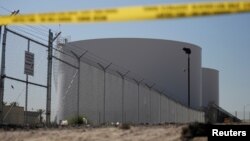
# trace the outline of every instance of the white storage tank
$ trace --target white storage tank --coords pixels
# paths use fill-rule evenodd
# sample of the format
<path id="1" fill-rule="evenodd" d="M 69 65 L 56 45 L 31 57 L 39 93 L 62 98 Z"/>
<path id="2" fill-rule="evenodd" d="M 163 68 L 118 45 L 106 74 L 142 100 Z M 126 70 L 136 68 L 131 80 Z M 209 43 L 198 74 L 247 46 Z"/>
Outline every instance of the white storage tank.
<path id="1" fill-rule="evenodd" d="M 202 68 L 202 106 L 207 108 L 208 104 L 213 103 L 217 105 L 219 105 L 219 71 L 214 69 L 208 68 Z"/>

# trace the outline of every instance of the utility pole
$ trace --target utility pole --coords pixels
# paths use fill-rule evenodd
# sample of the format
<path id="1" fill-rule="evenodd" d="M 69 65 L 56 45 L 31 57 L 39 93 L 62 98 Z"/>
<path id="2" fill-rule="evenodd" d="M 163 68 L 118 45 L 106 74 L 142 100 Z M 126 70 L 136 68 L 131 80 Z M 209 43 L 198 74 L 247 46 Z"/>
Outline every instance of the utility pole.
<path id="1" fill-rule="evenodd" d="M 52 66 L 53 50 L 53 43 L 56 39 L 61 33 L 60 31 L 56 36 L 56 37 L 53 38 L 53 34 L 50 29 L 49 31 L 48 44 L 48 59 L 47 76 L 47 93 L 46 110 L 46 125 L 48 126 L 50 125 L 51 111 L 51 89 L 52 73 Z"/>
<path id="2" fill-rule="evenodd" d="M 0 103 L 1 101 L 0 106 L 0 116 L 1 118 L 0 123 L 3 123 L 3 106 L 4 90 L 4 86 L 5 70 L 5 59 L 6 45 L 7 33 L 6 26 L 4 26 L 3 38 L 2 45 L 2 51 L 1 66 L 1 74 L 0 89 Z"/>
<path id="3" fill-rule="evenodd" d="M 53 34 L 50 29 L 49 31 L 48 44 L 48 65 L 47 70 L 48 68 L 47 73 L 47 94 L 46 109 L 46 124 L 47 126 L 50 125 L 51 109 L 51 82 L 52 78 L 51 80 L 52 74 L 52 53 L 53 49 L 52 51 L 53 45 Z"/>

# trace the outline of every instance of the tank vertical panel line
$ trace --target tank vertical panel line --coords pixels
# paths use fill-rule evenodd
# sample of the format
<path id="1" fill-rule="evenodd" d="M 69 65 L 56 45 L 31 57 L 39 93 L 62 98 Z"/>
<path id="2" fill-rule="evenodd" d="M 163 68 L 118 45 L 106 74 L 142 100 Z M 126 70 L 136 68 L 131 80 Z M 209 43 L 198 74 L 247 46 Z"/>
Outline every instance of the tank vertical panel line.
<path id="1" fill-rule="evenodd" d="M 149 96 L 149 123 L 152 124 L 152 92 L 150 87 Z"/>
<path id="2" fill-rule="evenodd" d="M 177 123 L 177 118 L 176 115 L 177 117 L 176 110 L 176 104 L 177 103 L 173 102 L 174 110 L 174 123 Z"/>
<path id="3" fill-rule="evenodd" d="M 104 87 L 103 90 L 104 88 L 103 93 L 103 122 L 105 125 L 106 119 L 106 106 L 105 108 L 106 104 L 106 72 L 107 71 L 103 70 L 104 71 L 104 75 L 103 82 L 104 80 L 103 84 L 104 82 L 103 87 Z"/>
<path id="4" fill-rule="evenodd" d="M 124 113 L 124 77 L 122 77 L 122 123 L 124 123 L 126 120 L 124 120 L 127 119 L 125 117 L 126 114 Z M 125 118 L 125 119 L 124 118 Z"/>
<path id="5" fill-rule="evenodd" d="M 3 121 L 3 107 L 4 91 L 4 86 L 5 70 L 5 59 L 6 47 L 7 33 L 6 26 L 4 26 L 3 38 L 2 45 L 2 51 L 1 66 L 1 75 L 0 90 L 0 113 L 1 119 L 0 123 L 4 122 Z"/>
<path id="6" fill-rule="evenodd" d="M 161 123 L 161 93 L 159 93 L 159 123 Z"/>
<path id="7" fill-rule="evenodd" d="M 140 83 L 134 79 L 136 82 L 138 87 L 138 91 L 137 96 L 138 97 L 137 102 L 137 111 L 138 109 L 137 114 L 137 121 L 139 125 L 140 121 Z"/>
<path id="8" fill-rule="evenodd" d="M 139 106 L 140 102 L 140 83 L 136 84 L 138 85 L 138 98 L 137 109 L 138 111 L 137 112 L 138 116 L 137 114 L 138 118 L 137 116 L 138 120 L 137 118 L 138 125 L 140 122 L 140 110 Z"/>

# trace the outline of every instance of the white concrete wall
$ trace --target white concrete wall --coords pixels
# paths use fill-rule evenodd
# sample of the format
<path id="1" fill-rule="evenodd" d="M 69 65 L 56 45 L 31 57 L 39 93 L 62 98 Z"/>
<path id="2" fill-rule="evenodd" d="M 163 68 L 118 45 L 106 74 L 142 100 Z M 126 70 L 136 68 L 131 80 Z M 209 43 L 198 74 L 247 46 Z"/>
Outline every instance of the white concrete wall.
<path id="1" fill-rule="evenodd" d="M 79 114 L 83 114 L 89 118 L 95 124 L 102 123 L 103 121 L 103 105 L 104 81 L 104 72 L 97 68 L 89 65 L 85 63 L 81 63 L 81 70 L 80 89 L 80 104 L 79 102 L 80 107 L 79 110 L 80 110 Z"/>
<path id="2" fill-rule="evenodd" d="M 140 85 L 139 90 L 140 88 L 139 95 L 139 119 L 141 123 L 149 123 L 150 118 L 149 113 L 150 109 L 149 105 L 150 107 L 149 102 L 149 89 L 144 85 Z"/>
<path id="3" fill-rule="evenodd" d="M 122 120 L 122 79 L 117 76 L 107 73 L 106 74 L 106 114 L 106 121 L 109 122 L 121 122 Z"/>
<path id="4" fill-rule="evenodd" d="M 58 98 L 58 109 L 57 111 L 59 119 L 68 119 L 75 116 L 77 111 L 76 112 L 77 104 L 76 100 L 77 96 L 76 90 L 77 88 L 77 70 L 63 63 L 60 63 L 59 65 L 58 76 L 58 83 L 57 94 L 59 95 Z M 75 65 L 75 64 L 74 60 L 70 57 L 62 54 L 60 54 L 60 58 L 68 61 Z"/>
<path id="5" fill-rule="evenodd" d="M 138 119 L 138 88 L 137 84 L 130 80 L 126 80 L 125 78 L 124 89 L 124 110 L 125 121 L 128 122 L 133 123 L 137 123 Z"/>
<path id="6" fill-rule="evenodd" d="M 168 119 L 169 113 L 169 104 L 168 106 L 169 102 L 168 100 L 162 93 L 160 97 L 161 97 L 161 103 L 160 101 L 161 105 L 161 114 L 160 112 L 161 116 L 161 123 L 164 123 L 169 121 L 169 117 Z"/>
<path id="7" fill-rule="evenodd" d="M 175 122 L 176 121 L 175 118 L 175 109 L 176 111 L 175 107 L 174 102 L 175 101 L 169 100 L 168 104 L 169 108 L 167 109 L 169 110 L 168 113 L 169 111 L 168 116 L 168 122 Z"/>
<path id="8" fill-rule="evenodd" d="M 150 100 L 151 98 L 151 110 L 150 114 L 151 112 L 150 116 L 151 114 L 150 118 L 151 116 L 151 122 L 149 123 L 153 123 L 155 124 L 160 122 L 159 119 L 160 119 L 159 114 L 160 116 L 159 111 L 160 113 L 159 109 L 160 111 L 159 102 L 160 104 L 159 97 L 160 95 L 156 91 L 151 89 L 150 98 L 151 96 Z"/>
<path id="9" fill-rule="evenodd" d="M 104 122 L 104 92 L 105 94 L 105 122 L 120 122 L 122 121 L 132 123 L 150 123 L 154 124 L 168 122 L 176 122 L 180 123 L 197 121 L 204 122 L 204 113 L 190 109 L 172 100 L 164 94 L 160 94 L 153 89 L 155 88 L 149 89 L 143 82 L 139 85 L 129 78 L 125 78 L 124 80 L 114 71 L 107 69 L 106 73 L 94 62 L 91 63 L 86 61 L 83 56 L 80 67 L 80 85 L 79 114 L 85 116 L 94 124 L 99 124 Z M 77 96 L 78 74 L 74 76 L 77 70 L 65 64 L 61 63 L 59 64 L 58 79 L 58 86 L 57 91 L 59 99 L 58 104 L 58 120 L 69 119 L 77 115 Z M 74 65 L 78 65 L 76 59 L 65 55 L 61 55 L 60 58 Z M 124 113 L 122 113 L 122 103 L 124 103 Z M 122 101 L 122 94 L 124 94 L 124 101 Z M 137 110 L 139 105 L 139 111 Z"/>

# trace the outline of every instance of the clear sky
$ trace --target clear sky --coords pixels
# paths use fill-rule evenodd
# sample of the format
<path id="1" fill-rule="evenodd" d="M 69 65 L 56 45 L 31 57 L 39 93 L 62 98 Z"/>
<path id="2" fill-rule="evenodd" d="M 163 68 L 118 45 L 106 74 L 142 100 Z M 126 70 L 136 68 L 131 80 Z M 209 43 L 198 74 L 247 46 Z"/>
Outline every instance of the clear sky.
<path id="1" fill-rule="evenodd" d="M 71 36 L 71 41 L 87 39 L 117 37 L 131 37 L 148 38 L 167 39 L 187 42 L 195 44 L 202 48 L 202 66 L 217 69 L 220 73 L 220 106 L 233 114 L 236 111 L 241 112 L 242 117 L 243 106 L 250 103 L 250 31 L 250 13 L 248 14 L 227 15 L 219 16 L 202 17 L 179 19 L 132 22 L 105 23 L 89 24 L 61 24 L 61 26 L 55 25 L 45 25 L 54 31 L 61 30 L 64 36 Z M 152 4 L 188 2 L 196 1 L 198 0 L 136 0 L 138 1 L 130 0 L 123 1 L 111 0 L 76 0 L 72 1 L 64 0 L 25 0 L 21 1 L 17 0 L 0 0 L 0 14 L 8 14 L 4 8 L 11 10 L 15 10 L 19 9 L 21 13 L 49 12 L 54 11 L 77 10 L 123 6 L 143 5 Z M 250 106 L 245 109 L 250 112 Z"/>

